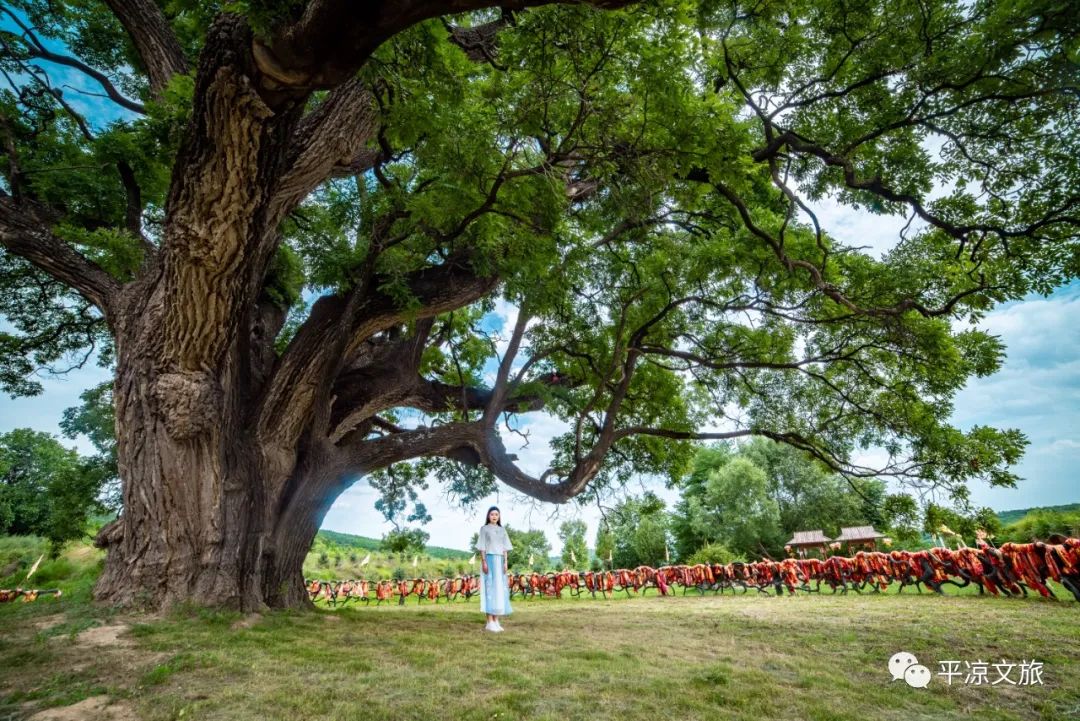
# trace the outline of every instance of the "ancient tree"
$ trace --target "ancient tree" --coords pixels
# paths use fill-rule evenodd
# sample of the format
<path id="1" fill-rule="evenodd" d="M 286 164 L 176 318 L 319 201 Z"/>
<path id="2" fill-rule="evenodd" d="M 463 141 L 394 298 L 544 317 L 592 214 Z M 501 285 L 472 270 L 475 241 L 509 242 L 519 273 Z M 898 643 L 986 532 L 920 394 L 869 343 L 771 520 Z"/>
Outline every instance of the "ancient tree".
<path id="1" fill-rule="evenodd" d="M 381 473 L 387 488 L 431 473 L 464 497 L 481 497 L 499 482 L 548 502 L 599 494 L 627 472 L 679 475 L 696 440 L 763 436 L 795 447 L 849 476 L 887 475 L 963 497 L 969 479 L 1007 485 L 1026 440 L 1014 430 L 950 427 L 951 398 L 970 376 L 993 373 L 1003 358 L 1000 342 L 966 324 L 1001 302 L 1055 287 L 1078 269 L 1077 18 L 1063 4 L 894 0 L 774 2 L 580 2 L 432 0 L 203 3 L 107 0 L 102 4 L 12 0 L 0 8 L 0 284 L 0 381 L 9 393 L 34 393 L 34 371 L 84 362 L 91 348 L 111 366 L 123 514 L 96 539 L 109 553 L 95 596 L 105 602 L 162 606 L 188 600 L 250 609 L 303 605 L 301 562 L 333 499 L 358 478 Z M 835 206 L 907 223 L 881 257 L 835 237 L 819 210 Z M 563 419 L 567 431 L 552 442 L 548 471 L 529 474 L 506 447 L 536 413 Z M 860 448 L 885 449 L 881 464 L 856 463 Z M 492 325 L 496 306 L 513 317 L 502 330 Z"/>

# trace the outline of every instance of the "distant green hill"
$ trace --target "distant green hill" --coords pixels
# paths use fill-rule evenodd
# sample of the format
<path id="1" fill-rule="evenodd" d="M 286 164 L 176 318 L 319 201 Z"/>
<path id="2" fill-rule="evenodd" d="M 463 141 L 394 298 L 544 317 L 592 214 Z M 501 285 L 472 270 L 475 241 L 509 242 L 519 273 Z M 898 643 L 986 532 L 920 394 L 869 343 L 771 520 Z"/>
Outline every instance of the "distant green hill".
<path id="1" fill-rule="evenodd" d="M 1035 511 L 1054 511 L 1059 512 L 1080 511 L 1080 502 L 1070 504 L 1022 509 L 997 512 L 997 514 L 1003 525 L 1008 525 L 1014 523 L 1022 518 L 1029 513 Z"/>
<path id="2" fill-rule="evenodd" d="M 340 547 L 346 549 L 353 548 L 368 551 L 378 551 L 381 543 L 380 539 L 376 539 L 368 537 L 327 530 L 320 530 L 315 538 L 317 543 L 321 538 L 327 545 Z M 471 558 L 471 552 L 438 546 L 425 546 L 425 553 L 433 558 L 458 560 Z"/>
<path id="3" fill-rule="evenodd" d="M 328 530 L 319 530 L 311 552 L 316 553 L 327 552 L 332 556 L 335 552 L 347 556 L 350 550 L 379 551 L 381 540 L 373 538 Z M 424 553 L 433 559 L 457 561 L 467 560 L 472 556 L 472 552 L 431 545 L 425 547 Z M 553 555 L 549 557 L 549 562 L 552 567 L 558 567 L 562 563 L 561 556 Z M 590 561 L 595 555 L 590 548 Z"/>

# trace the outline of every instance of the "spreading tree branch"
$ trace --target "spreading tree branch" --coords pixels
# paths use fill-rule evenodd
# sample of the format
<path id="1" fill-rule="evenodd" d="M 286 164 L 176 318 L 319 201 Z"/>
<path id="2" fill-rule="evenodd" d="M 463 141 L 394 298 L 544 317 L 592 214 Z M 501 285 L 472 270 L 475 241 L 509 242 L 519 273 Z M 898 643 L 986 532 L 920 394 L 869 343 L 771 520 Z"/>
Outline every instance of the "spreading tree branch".
<path id="1" fill-rule="evenodd" d="M 323 181 L 346 168 L 357 174 L 364 172 L 375 160 L 374 155 L 363 153 L 366 144 L 375 137 L 378 129 L 377 109 L 373 96 L 358 78 L 352 78 L 336 88 L 319 107 L 301 120 L 293 134 L 288 154 L 288 169 L 284 173 L 269 204 L 270 221 L 267 225 L 276 228 L 278 221 L 289 213 Z"/>
<path id="2" fill-rule="evenodd" d="M 76 58 L 50 51 L 39 39 L 35 33 L 12 11 L 7 8 L 0 7 L 0 11 L 4 12 L 22 29 L 28 58 L 37 58 L 76 69 L 99 83 L 105 92 L 105 96 L 127 109 L 139 114 L 146 114 L 145 106 L 124 96 L 106 75 Z"/>
<path id="3" fill-rule="evenodd" d="M 187 72 L 187 60 L 166 16 L 158 4 L 152 0 L 106 0 L 107 4 L 126 30 L 135 45 L 147 73 L 152 94 L 157 98 L 167 86 L 173 76 Z"/>
<path id="4" fill-rule="evenodd" d="M 25 259 L 38 268 L 75 290 L 104 313 L 108 320 L 112 310 L 114 298 L 119 289 L 119 284 L 105 270 L 85 257 L 49 230 L 55 220 L 40 204 L 28 199 L 17 200 L 7 195 L 0 195 L 0 242 L 7 251 Z"/>
<path id="5" fill-rule="evenodd" d="M 489 0 L 396 0 L 367 4 L 364 12 L 358 13 L 354 4 L 345 0 L 311 0 L 297 22 L 281 26 L 267 39 L 257 39 L 253 45 L 253 53 L 263 77 L 263 88 L 286 95 L 334 87 L 349 78 L 383 42 L 409 27 L 427 19 L 497 6 L 510 11 L 548 4 L 558 0 L 515 0 L 500 2 Z M 635 0 L 579 0 L 580 3 L 606 9 L 622 8 Z"/>
<path id="6" fill-rule="evenodd" d="M 378 290 L 379 281 L 365 283 L 359 294 L 346 292 L 322 297 L 313 305 L 311 313 L 287 347 L 275 368 L 258 407 L 255 424 L 261 434 L 287 444 L 297 437 L 316 411 L 313 405 L 332 384 L 347 360 L 371 337 L 409 319 L 424 319 L 468 305 L 492 290 L 499 280 L 494 276 L 480 277 L 461 258 L 443 265 L 416 271 L 405 282 L 418 306 L 403 308 L 396 299 Z"/>

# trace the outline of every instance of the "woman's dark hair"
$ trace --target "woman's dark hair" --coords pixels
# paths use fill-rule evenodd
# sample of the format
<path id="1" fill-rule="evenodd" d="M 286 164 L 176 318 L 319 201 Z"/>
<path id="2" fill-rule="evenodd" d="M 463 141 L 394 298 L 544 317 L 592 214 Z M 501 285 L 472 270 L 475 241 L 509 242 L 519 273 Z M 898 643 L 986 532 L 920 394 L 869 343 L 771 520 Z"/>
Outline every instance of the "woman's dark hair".
<path id="1" fill-rule="evenodd" d="M 489 517 L 492 510 L 499 511 L 500 515 L 499 519 L 497 523 L 501 528 L 501 513 L 500 509 L 496 506 L 491 506 L 485 514 L 485 518 L 484 525 L 486 525 L 490 522 Z"/>

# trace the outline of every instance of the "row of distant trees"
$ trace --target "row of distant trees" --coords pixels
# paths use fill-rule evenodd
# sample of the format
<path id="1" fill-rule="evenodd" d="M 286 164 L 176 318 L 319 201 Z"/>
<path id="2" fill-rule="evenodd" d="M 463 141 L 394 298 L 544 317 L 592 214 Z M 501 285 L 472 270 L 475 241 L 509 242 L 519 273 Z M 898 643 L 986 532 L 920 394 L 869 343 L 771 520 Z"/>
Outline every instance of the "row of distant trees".
<path id="1" fill-rule="evenodd" d="M 832 473 L 789 446 L 759 438 L 736 447 L 724 443 L 700 449 L 680 485 L 680 498 L 671 509 L 652 492 L 620 502 L 607 516 L 607 525 L 597 531 L 597 555 L 606 560 L 610 549 L 614 567 L 631 567 L 642 563 L 653 565 L 668 560 L 693 563 L 785 557 L 785 544 L 795 531 L 821 529 L 828 537 L 836 537 L 844 526 L 871 525 L 891 538 L 894 546 L 911 548 L 938 541 L 942 525 L 973 542 L 977 528 L 994 535 L 1001 534 L 1001 524 L 993 509 L 972 507 L 965 497 L 952 498 L 952 505 L 920 504 L 908 493 L 889 493 L 887 484 L 879 479 L 846 478 Z"/>
<path id="2" fill-rule="evenodd" d="M 586 547 L 586 525 L 579 520 L 562 523 L 557 534 L 563 544 L 562 567 L 608 567 L 632 567 L 643 564 L 719 562 L 786 556 L 784 545 L 795 531 L 821 529 L 830 537 L 836 537 L 843 526 L 872 525 L 891 539 L 893 547 L 916 548 L 943 543 L 956 544 L 954 533 L 971 545 L 980 529 L 1000 540 L 1024 541 L 1057 533 L 1080 534 L 1080 512 L 1038 511 L 1005 528 L 992 508 L 973 506 L 965 495 L 952 497 L 949 504 L 921 503 L 907 493 L 889 493 L 887 484 L 879 479 L 846 478 L 830 472 L 790 447 L 760 438 L 736 447 L 723 443 L 700 448 L 680 486 L 680 498 L 671 508 L 653 492 L 623 499 L 607 510 L 595 535 L 592 555 Z M 542 530 L 519 531 L 507 526 L 514 547 L 509 557 L 512 567 L 548 570 L 551 546 Z"/>
<path id="3" fill-rule="evenodd" d="M 557 531 L 563 547 L 561 567 L 593 567 L 632 567 L 643 564 L 721 562 L 785 556 L 784 543 L 798 530 L 822 529 L 829 537 L 836 537 L 844 526 L 871 525 L 891 538 L 894 547 L 912 548 L 952 541 L 942 526 L 973 543 L 978 528 L 1002 539 L 1031 532 L 1027 526 L 1004 529 L 993 509 L 971 505 L 965 495 L 952 498 L 950 504 L 920 503 L 908 493 L 889 493 L 887 484 L 879 479 L 846 478 L 830 472 L 791 447 L 761 438 L 737 446 L 721 444 L 700 448 L 680 485 L 680 498 L 671 509 L 653 492 L 625 498 L 606 510 L 590 554 L 586 543 L 587 529 L 583 521 L 565 521 Z M 550 544 L 543 530 L 519 531 L 506 524 L 513 547 L 509 560 L 513 568 L 549 569 Z M 1066 514 L 1042 513 L 1039 531 L 1056 528 L 1065 533 L 1077 523 Z"/>

